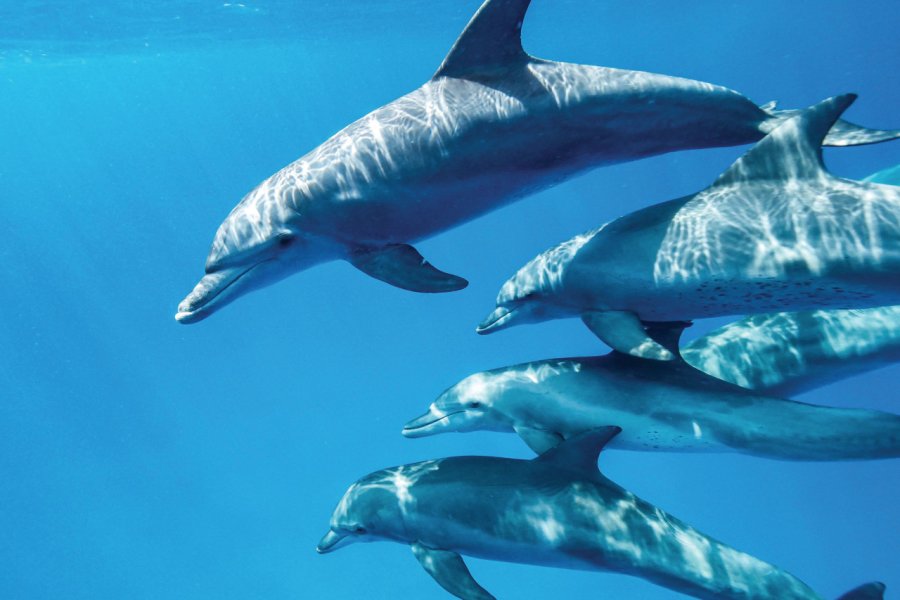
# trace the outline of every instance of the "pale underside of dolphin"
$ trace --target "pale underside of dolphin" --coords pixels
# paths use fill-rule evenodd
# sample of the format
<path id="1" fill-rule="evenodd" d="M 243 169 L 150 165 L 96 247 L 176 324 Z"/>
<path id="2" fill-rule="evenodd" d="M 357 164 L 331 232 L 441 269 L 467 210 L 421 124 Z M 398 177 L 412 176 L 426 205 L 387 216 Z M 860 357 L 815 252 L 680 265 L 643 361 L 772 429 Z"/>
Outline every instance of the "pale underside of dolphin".
<path id="1" fill-rule="evenodd" d="M 522 49 L 520 31 L 530 0 L 487 0 L 465 29 L 433 78 L 420 88 L 380 108 L 343 129 L 314 150 L 270 177 L 244 197 L 220 226 L 207 259 L 206 274 L 179 306 L 176 319 L 183 323 L 197 322 L 240 296 L 322 262 L 344 259 L 365 273 L 400 288 L 421 292 L 448 292 L 466 287 L 465 279 L 435 269 L 410 244 L 460 224 L 587 169 L 677 150 L 735 145 L 756 141 L 791 114 L 767 105 L 764 110 L 734 91 L 707 83 L 649 73 L 554 62 L 533 58 Z M 871 130 L 840 121 L 826 140 L 834 146 L 873 143 L 900 137 L 899 131 Z"/>
<path id="2" fill-rule="evenodd" d="M 820 146 L 831 125 L 855 98 L 850 94 L 827 100 L 792 117 L 762 140 L 701 193 L 640 210 L 542 253 L 502 286 L 496 308 L 477 329 L 482 334 L 517 324 L 579 315 L 595 334 L 613 348 L 637 356 L 671 361 L 675 356 L 646 335 L 641 322 L 681 322 L 699 318 L 783 311 L 865 308 L 900 304 L 900 187 L 837 178 L 825 171 Z"/>
<path id="3" fill-rule="evenodd" d="M 330 529 L 319 544 L 318 551 L 325 554 L 353 542 L 390 541 L 409 544 L 423 568 L 448 592 L 465 600 L 487 600 L 494 597 L 474 580 L 461 555 L 500 561 L 628 574 L 700 599 L 815 600 L 822 598 L 795 576 L 707 536 L 608 480 L 596 467 L 599 450 L 618 431 L 611 427 L 584 433 L 531 461 L 483 457 L 456 457 L 407 465 L 373 473 L 351 486 L 332 515 Z M 883 598 L 884 585 L 873 582 L 842 596 L 842 600 L 873 600 Z"/>
<path id="4" fill-rule="evenodd" d="M 623 431 L 609 444 L 614 449 L 685 452 L 736 452 L 770 459 L 822 461 L 900 458 L 900 416 L 876 411 L 817 406 L 751 391 L 702 372 L 679 359 L 671 361 L 646 360 L 614 351 L 605 356 L 541 360 L 473 374 L 443 392 L 424 415 L 407 423 L 402 434 L 414 438 L 444 433 L 482 430 L 517 433 L 530 448 L 539 454 L 582 432 L 605 426 L 619 426 Z M 677 340 L 660 340 L 677 354 Z"/>

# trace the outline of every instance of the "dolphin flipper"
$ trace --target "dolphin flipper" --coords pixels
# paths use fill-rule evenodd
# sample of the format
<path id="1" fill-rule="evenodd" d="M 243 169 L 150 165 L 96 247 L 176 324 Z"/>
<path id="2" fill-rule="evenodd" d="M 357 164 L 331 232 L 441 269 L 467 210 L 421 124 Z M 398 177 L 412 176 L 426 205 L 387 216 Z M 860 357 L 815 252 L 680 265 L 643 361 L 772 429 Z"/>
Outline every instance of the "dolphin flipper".
<path id="1" fill-rule="evenodd" d="M 626 311 L 592 311 L 582 314 L 582 320 L 593 333 L 605 343 L 615 350 L 628 355 L 656 360 L 670 361 L 675 359 L 675 355 L 650 337 L 645 330 L 640 320 L 634 313 Z"/>
<path id="2" fill-rule="evenodd" d="M 486 0 L 471 20 L 452 48 L 435 74 L 433 78 L 446 77 L 465 78 L 472 75 L 507 69 L 510 65 L 526 63 L 530 58 L 523 49 L 521 42 L 521 30 L 524 17 L 531 0 Z"/>
<path id="3" fill-rule="evenodd" d="M 883 600 L 886 587 L 883 583 L 877 582 L 863 585 L 841 596 L 838 600 Z"/>
<path id="4" fill-rule="evenodd" d="M 425 260 L 415 248 L 406 244 L 393 244 L 384 247 L 360 250 L 351 254 L 349 261 L 358 269 L 375 278 L 405 290 L 427 293 L 438 293 L 456 291 L 464 288 L 469 284 L 465 279 L 439 270 Z"/>
<path id="5" fill-rule="evenodd" d="M 429 548 L 417 542 L 410 545 L 413 553 L 423 567 L 435 580 L 442 587 L 453 595 L 463 600 L 495 600 L 495 598 L 475 581 L 460 555 L 454 552 Z"/>
<path id="6" fill-rule="evenodd" d="M 560 445 L 565 439 L 557 433 L 528 427 L 520 425 L 514 425 L 514 430 L 531 450 L 540 455 Z"/>

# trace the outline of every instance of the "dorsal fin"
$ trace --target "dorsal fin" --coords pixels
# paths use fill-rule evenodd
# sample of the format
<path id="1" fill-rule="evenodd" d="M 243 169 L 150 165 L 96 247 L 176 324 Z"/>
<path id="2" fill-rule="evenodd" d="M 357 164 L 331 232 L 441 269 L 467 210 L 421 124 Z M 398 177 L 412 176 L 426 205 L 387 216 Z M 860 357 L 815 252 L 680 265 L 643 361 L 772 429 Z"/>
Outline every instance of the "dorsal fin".
<path id="1" fill-rule="evenodd" d="M 598 471 L 597 462 L 601 451 L 617 434 L 621 432 L 621 428 L 616 426 L 609 426 L 586 431 L 569 438 L 555 447 L 542 454 L 534 460 L 549 463 L 555 463 L 565 468 L 593 473 Z"/>
<path id="2" fill-rule="evenodd" d="M 846 94 L 828 99 L 805 110 L 787 119 L 736 162 L 717 179 L 713 186 L 731 185 L 752 180 L 766 179 L 772 180 L 804 179 L 821 177 L 825 172 L 821 147 L 826 136 L 837 119 L 856 98 L 856 94 Z"/>
<path id="3" fill-rule="evenodd" d="M 503 68 L 513 63 L 526 61 L 530 58 L 523 50 L 521 42 L 521 29 L 525 14 L 532 0 L 486 0 L 471 20 L 452 48 L 433 77 L 451 77 L 464 78 L 468 75 Z"/>

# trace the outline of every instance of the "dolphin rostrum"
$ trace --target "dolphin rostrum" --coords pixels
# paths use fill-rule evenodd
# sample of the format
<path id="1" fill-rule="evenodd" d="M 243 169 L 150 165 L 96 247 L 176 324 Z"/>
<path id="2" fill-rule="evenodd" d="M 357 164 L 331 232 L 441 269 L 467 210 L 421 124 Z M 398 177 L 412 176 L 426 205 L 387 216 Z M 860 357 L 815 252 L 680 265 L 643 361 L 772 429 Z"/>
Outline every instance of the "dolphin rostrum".
<path id="1" fill-rule="evenodd" d="M 463 600 L 487 600 L 493 598 L 472 576 L 460 555 L 494 560 L 574 569 L 616 572 L 636 576 L 684 594 L 704 599 L 765 600 L 817 600 L 822 597 L 793 575 L 709 537 L 610 481 L 597 468 L 598 453 L 618 429 L 604 428 L 583 433 L 531 461 L 484 457 L 457 457 L 423 462 L 377 471 L 353 483 L 335 509 L 328 532 L 318 544 L 318 552 L 327 553 L 353 542 L 392 541 L 410 545 L 421 565 L 446 591 Z M 870 583 L 842 596 L 840 600 L 873 600 L 883 598 L 884 584 Z"/>
<path id="2" fill-rule="evenodd" d="M 670 361 L 675 355 L 646 335 L 641 323 L 689 321 L 698 318 L 780 311 L 865 308 L 900 304 L 900 187 L 840 179 L 825 171 L 820 145 L 832 124 L 855 98 L 852 94 L 830 99 L 795 115 L 763 139 L 701 193 L 639 210 L 540 254 L 503 285 L 496 302 L 497 307 L 477 329 L 485 334 L 516 324 L 578 315 L 601 340 L 623 353 Z"/>
<path id="3" fill-rule="evenodd" d="M 678 359 L 671 361 L 646 360 L 614 351 L 606 356 L 543 360 L 476 373 L 447 389 L 434 401 L 424 415 L 407 423 L 402 432 L 407 438 L 423 437 L 446 432 L 484 430 L 517 433 L 534 452 L 541 453 L 580 433 L 603 426 L 619 426 L 622 430 L 609 447 L 633 450 L 689 452 L 737 452 L 771 459 L 822 461 L 900 458 L 900 415 L 868 410 L 824 407 L 783 399 L 751 391 L 707 374 Z M 677 354 L 677 339 L 664 339 L 656 330 L 648 332 Z"/>
<path id="4" fill-rule="evenodd" d="M 243 198 L 217 230 L 206 264 L 206 274 L 180 304 L 175 318 L 184 324 L 199 321 L 240 296 L 323 262 L 343 259 L 373 277 L 404 289 L 421 292 L 448 292 L 466 287 L 465 279 L 437 270 L 410 245 L 590 168 L 683 149 L 736 145 L 756 141 L 791 114 L 767 105 L 764 110 L 734 91 L 707 83 L 648 73 L 553 62 L 530 57 L 522 48 L 520 30 L 530 0 L 487 0 L 470 22 L 432 79 L 416 90 L 355 121 L 303 157 L 268 178 Z M 899 131 L 870 130 L 840 121 L 826 139 L 833 146 L 872 143 L 900 137 Z"/>

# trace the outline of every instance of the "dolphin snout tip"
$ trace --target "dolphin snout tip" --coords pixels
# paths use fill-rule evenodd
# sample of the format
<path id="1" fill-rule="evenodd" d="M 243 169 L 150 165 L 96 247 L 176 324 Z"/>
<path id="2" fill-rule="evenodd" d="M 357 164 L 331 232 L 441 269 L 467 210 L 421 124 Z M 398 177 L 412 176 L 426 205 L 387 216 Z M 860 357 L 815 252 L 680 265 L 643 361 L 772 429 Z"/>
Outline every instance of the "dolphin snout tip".
<path id="1" fill-rule="evenodd" d="M 316 546 L 316 552 L 319 554 L 326 554 L 331 552 L 343 545 L 342 542 L 346 543 L 345 541 L 346 535 L 344 534 L 333 531 L 328 531 L 323 537 Z"/>
<path id="2" fill-rule="evenodd" d="M 515 311 L 504 307 L 496 307 L 476 328 L 476 333 L 482 335 L 486 335 L 494 332 L 506 327 Z"/>

